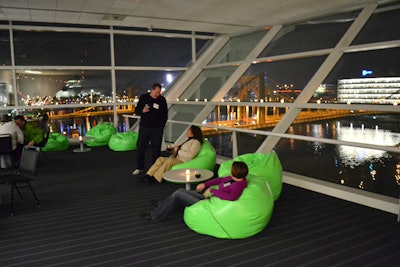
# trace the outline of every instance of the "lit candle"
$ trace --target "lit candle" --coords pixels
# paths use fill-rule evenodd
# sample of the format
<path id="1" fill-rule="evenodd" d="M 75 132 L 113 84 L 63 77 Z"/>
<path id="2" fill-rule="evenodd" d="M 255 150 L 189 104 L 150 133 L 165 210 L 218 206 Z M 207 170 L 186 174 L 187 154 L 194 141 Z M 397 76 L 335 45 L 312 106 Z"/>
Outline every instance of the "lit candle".
<path id="1" fill-rule="evenodd" d="M 82 136 L 79 136 L 79 141 L 82 141 L 83 140 Z"/>
<path id="2" fill-rule="evenodd" d="M 190 175 L 190 170 L 188 169 L 186 169 L 185 173 L 186 175 Z"/>

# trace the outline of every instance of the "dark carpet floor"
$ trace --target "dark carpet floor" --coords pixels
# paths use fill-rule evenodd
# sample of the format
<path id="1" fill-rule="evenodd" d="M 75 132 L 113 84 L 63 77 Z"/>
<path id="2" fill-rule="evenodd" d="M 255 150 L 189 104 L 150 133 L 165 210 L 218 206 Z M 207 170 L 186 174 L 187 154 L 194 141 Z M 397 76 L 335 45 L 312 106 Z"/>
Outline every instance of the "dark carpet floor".
<path id="1" fill-rule="evenodd" d="M 41 201 L 41 207 L 37 207 L 29 191 L 23 191 L 24 201 L 17 198 L 14 217 L 9 216 L 9 186 L 0 185 L 0 192 L 3 201 L 0 205 L 0 266 L 400 266 L 400 228 L 395 215 L 351 203 L 284 184 L 281 198 L 276 202 L 272 220 L 262 232 L 250 238 L 239 240 L 225 240 L 197 234 L 186 227 L 182 218 L 182 210 L 177 210 L 167 222 L 161 224 L 149 223 L 139 219 L 138 212 L 151 209 L 150 201 L 164 197 L 183 185 L 165 183 L 152 186 L 137 182 L 131 173 L 135 166 L 136 152 L 114 152 L 103 146 L 86 153 L 73 153 L 71 149 L 61 152 L 47 152 L 46 157 L 41 159 L 37 179 L 33 184 Z"/>

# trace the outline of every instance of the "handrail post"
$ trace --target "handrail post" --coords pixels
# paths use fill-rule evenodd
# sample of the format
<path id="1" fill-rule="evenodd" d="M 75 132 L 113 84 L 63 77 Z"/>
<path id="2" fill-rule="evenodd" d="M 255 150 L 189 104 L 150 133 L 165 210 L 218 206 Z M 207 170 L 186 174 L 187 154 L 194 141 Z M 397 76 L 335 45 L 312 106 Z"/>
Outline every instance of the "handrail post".
<path id="1" fill-rule="evenodd" d="M 397 222 L 400 222 L 400 193 L 399 195 L 399 212 L 397 214 Z"/>
<path id="2" fill-rule="evenodd" d="M 238 155 L 237 136 L 236 131 L 232 131 L 232 158 L 236 158 Z"/>

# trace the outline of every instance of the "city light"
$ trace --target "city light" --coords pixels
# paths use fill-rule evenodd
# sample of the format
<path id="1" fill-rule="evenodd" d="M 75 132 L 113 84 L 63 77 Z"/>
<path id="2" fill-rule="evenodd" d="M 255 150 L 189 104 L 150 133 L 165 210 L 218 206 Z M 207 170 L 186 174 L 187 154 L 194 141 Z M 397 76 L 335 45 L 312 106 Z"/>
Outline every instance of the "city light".
<path id="1" fill-rule="evenodd" d="M 166 74 L 166 80 L 168 83 L 169 85 L 173 80 L 173 78 L 171 74 Z"/>

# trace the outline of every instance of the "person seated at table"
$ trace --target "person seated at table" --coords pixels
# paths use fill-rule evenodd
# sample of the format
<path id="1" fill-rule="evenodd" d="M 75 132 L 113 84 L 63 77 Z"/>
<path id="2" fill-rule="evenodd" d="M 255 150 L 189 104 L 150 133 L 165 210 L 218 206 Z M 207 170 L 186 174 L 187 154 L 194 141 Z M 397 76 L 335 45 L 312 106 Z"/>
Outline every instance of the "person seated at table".
<path id="1" fill-rule="evenodd" d="M 30 146 L 41 146 L 45 138 L 43 131 L 32 123 L 26 121 L 25 117 L 21 115 L 18 115 L 14 117 L 15 122 L 23 132 L 24 134 L 24 144 Z"/>
<path id="2" fill-rule="evenodd" d="M 170 213 L 178 206 L 190 206 L 199 201 L 213 197 L 217 197 L 224 200 L 234 201 L 238 199 L 247 185 L 246 177 L 248 173 L 248 167 L 245 162 L 238 161 L 234 161 L 231 168 L 231 172 L 230 176 L 219 178 L 215 178 L 204 183 L 197 184 L 196 191 L 180 188 L 165 199 L 158 201 L 157 206 L 150 212 L 143 212 L 138 215 L 143 219 L 149 221 L 160 222 L 165 221 Z M 211 186 L 217 186 L 217 188 L 211 188 Z"/>
<path id="3" fill-rule="evenodd" d="M 18 145 L 22 145 L 24 142 L 24 134 L 14 121 L 12 121 L 11 116 L 7 115 L 3 115 L 0 122 L 0 134 L 9 134 L 11 135 L 12 145 L 12 154 L 14 162 L 14 163 L 18 164 L 20 160 L 22 153 L 22 149 L 18 149 Z"/>
<path id="4" fill-rule="evenodd" d="M 197 126 L 191 125 L 186 133 L 188 138 L 185 142 L 178 146 L 171 148 L 173 154 L 169 157 L 159 157 L 146 173 L 146 174 L 139 176 L 139 180 L 145 181 L 149 184 L 156 182 L 162 182 L 162 177 L 164 172 L 168 171 L 173 166 L 183 162 L 186 162 L 196 157 L 200 150 L 203 142 L 203 135 L 201 129 Z"/>

